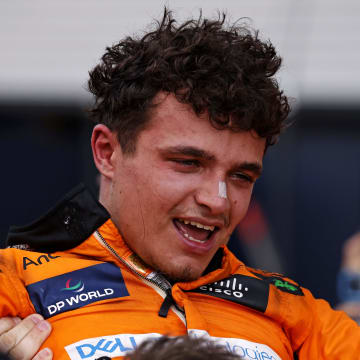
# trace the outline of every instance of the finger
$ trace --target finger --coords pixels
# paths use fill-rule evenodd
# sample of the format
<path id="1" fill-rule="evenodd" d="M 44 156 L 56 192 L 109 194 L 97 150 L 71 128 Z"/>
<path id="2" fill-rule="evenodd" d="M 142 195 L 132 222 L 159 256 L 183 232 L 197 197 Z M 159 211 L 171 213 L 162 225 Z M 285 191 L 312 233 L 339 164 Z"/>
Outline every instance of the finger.
<path id="1" fill-rule="evenodd" d="M 46 339 L 49 335 L 51 331 L 51 325 L 45 320 L 40 320 L 33 326 L 29 332 L 27 332 L 20 342 L 19 342 L 9 351 L 9 355 L 15 360 L 19 359 L 24 360 L 28 360 L 33 358 L 38 351 L 41 345 Z M 41 360 L 43 355 L 45 359 L 50 359 L 53 357 L 48 357 L 47 351 L 39 352 L 37 356 Z"/>
<path id="2" fill-rule="evenodd" d="M 0 318 L 0 335 L 8 331 L 14 327 L 21 321 L 20 318 L 16 317 L 2 317 L 4 318 Z"/>
<path id="3" fill-rule="evenodd" d="M 17 345 L 34 326 L 38 323 L 43 320 L 42 316 L 38 314 L 31 314 L 26 318 L 19 323 L 14 327 L 6 332 L 0 335 L 0 350 L 5 353 L 9 352 L 13 347 Z"/>
<path id="4" fill-rule="evenodd" d="M 52 360 L 53 356 L 52 350 L 48 348 L 44 348 L 37 354 L 36 355 L 32 360 Z"/>

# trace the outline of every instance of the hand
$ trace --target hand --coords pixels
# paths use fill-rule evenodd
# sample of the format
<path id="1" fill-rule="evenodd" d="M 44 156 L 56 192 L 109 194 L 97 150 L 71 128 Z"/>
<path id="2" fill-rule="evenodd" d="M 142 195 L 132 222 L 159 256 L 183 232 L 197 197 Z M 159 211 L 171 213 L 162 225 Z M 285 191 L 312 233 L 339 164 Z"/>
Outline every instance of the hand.
<path id="1" fill-rule="evenodd" d="M 14 360 L 51 360 L 53 356 L 50 349 L 46 348 L 37 353 L 41 345 L 49 335 L 51 331 L 51 325 L 38 314 L 31 314 L 23 320 L 16 317 L 12 318 L 8 317 L 0 318 L 0 352 L 7 354 Z"/>

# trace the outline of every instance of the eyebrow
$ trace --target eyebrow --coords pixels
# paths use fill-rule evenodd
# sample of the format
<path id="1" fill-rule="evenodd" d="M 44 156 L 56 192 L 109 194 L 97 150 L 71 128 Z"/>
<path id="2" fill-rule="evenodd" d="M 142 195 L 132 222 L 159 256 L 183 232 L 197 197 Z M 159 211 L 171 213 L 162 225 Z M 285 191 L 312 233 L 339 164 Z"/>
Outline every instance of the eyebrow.
<path id="1" fill-rule="evenodd" d="M 207 161 L 212 161 L 216 160 L 214 155 L 204 150 L 191 146 L 174 146 L 172 147 L 168 147 L 164 149 L 160 149 L 161 153 L 175 155 L 182 155 L 192 157 L 199 159 L 203 159 Z M 262 172 L 262 165 L 257 162 L 245 162 L 247 161 L 233 165 L 233 171 L 251 171 L 256 177 L 260 177 Z"/>
<path id="2" fill-rule="evenodd" d="M 194 157 L 203 159 L 208 161 L 212 161 L 215 160 L 215 156 L 209 153 L 208 152 L 198 148 L 190 146 L 176 146 L 172 147 L 169 147 L 161 150 L 161 152 L 174 155 L 182 155 Z"/>

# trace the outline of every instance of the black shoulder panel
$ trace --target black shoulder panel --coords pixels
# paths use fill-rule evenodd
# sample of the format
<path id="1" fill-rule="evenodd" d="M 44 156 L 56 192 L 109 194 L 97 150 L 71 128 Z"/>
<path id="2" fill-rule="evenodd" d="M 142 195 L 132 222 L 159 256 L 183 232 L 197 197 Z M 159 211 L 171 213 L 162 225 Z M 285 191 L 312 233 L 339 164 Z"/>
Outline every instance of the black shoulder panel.
<path id="1" fill-rule="evenodd" d="M 268 283 L 256 278 L 238 274 L 234 274 L 229 277 L 216 282 L 204 285 L 192 290 L 188 290 L 188 292 L 194 292 L 219 298 L 237 303 L 265 313 L 268 304 L 269 290 L 269 285 Z"/>
<path id="2" fill-rule="evenodd" d="M 49 252 L 60 251 L 72 248 L 78 245 L 90 236 L 93 232 L 111 217 L 107 211 L 85 187 L 82 183 L 70 192 L 46 214 L 31 224 L 24 226 L 11 226 L 7 240 L 7 246 L 11 246 L 25 244 L 37 251 Z"/>
<path id="3" fill-rule="evenodd" d="M 273 284 L 276 288 L 284 292 L 295 295 L 304 296 L 304 294 L 301 288 L 298 284 L 289 281 L 280 276 L 280 274 L 276 274 L 270 273 L 265 275 L 263 272 L 263 274 L 259 272 L 252 271 L 252 273 L 256 276 L 269 283 L 269 284 Z"/>

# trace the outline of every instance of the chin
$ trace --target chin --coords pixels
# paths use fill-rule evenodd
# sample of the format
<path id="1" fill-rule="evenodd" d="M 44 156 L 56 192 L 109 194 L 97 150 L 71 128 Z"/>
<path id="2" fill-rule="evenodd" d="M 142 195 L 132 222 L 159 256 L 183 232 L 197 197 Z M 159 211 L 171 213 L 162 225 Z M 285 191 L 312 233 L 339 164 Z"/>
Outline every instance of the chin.
<path id="1" fill-rule="evenodd" d="M 202 275 L 202 271 L 193 268 L 189 265 L 180 268 L 170 269 L 160 269 L 160 272 L 169 280 L 173 282 L 188 282 L 196 280 Z"/>
<path id="2" fill-rule="evenodd" d="M 169 280 L 174 283 L 177 282 L 188 282 L 196 280 L 201 277 L 207 265 L 199 261 L 194 261 L 193 259 L 183 258 L 179 258 L 172 261 L 168 257 L 165 262 L 163 258 L 152 257 L 150 256 L 145 262 L 151 267 L 163 275 Z"/>

